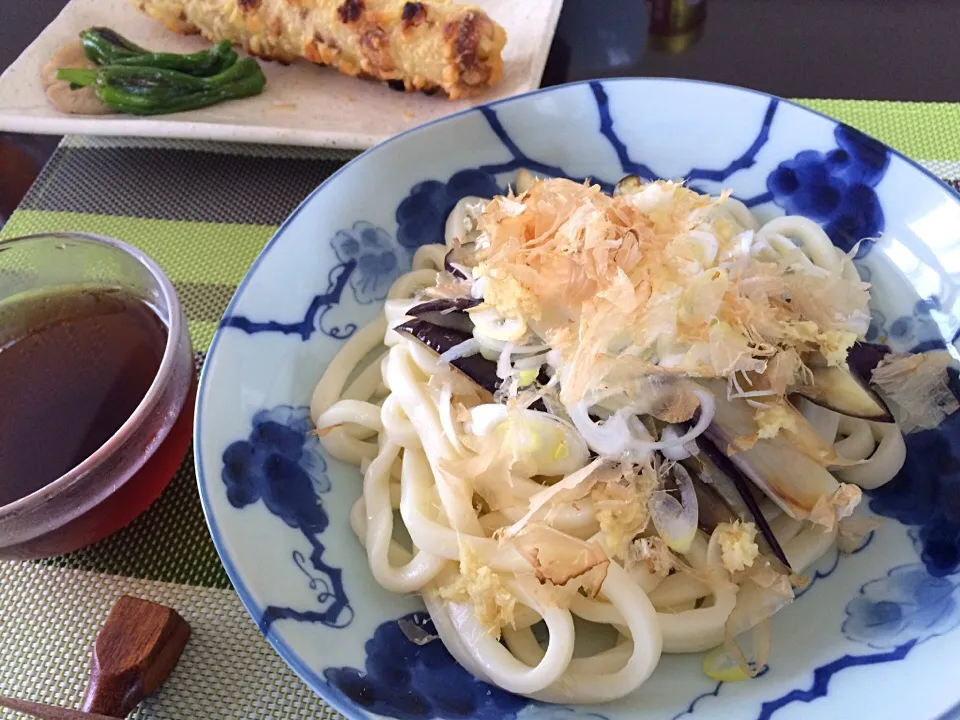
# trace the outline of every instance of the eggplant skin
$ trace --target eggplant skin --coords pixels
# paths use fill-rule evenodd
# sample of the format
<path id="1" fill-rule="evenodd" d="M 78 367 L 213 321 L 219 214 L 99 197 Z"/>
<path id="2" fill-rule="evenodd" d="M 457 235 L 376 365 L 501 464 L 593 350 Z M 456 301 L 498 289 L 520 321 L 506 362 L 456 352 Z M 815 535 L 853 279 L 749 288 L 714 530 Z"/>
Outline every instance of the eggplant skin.
<path id="1" fill-rule="evenodd" d="M 442 298 L 421 303 L 408 310 L 407 315 L 428 320 L 436 324 L 443 325 L 444 323 L 436 321 L 446 315 L 461 315 L 466 316 L 469 323 L 469 329 L 472 333 L 473 322 L 469 318 L 466 311 L 481 304 L 482 300 L 471 298 L 456 298 L 452 299 Z"/>
<path id="2" fill-rule="evenodd" d="M 477 94 L 499 82 L 503 73 L 502 50 L 506 42 L 506 31 L 478 7 L 435 1 L 410 2 L 402 0 L 131 0 L 135 6 L 173 31 L 184 34 L 200 34 L 212 42 L 229 40 L 259 58 L 289 63 L 301 58 L 311 62 L 334 67 L 344 74 L 378 79 L 411 92 L 443 90 L 453 100 Z"/>
<path id="3" fill-rule="evenodd" d="M 444 270 L 457 278 L 465 280 L 469 278 L 460 270 L 456 268 L 453 264 L 456 260 L 455 254 L 456 250 L 449 250 L 445 256 L 444 261 Z"/>
<path id="4" fill-rule="evenodd" d="M 883 399 L 855 374 L 847 369 L 834 366 L 813 369 L 813 385 L 796 388 L 795 392 L 811 402 L 843 415 L 877 422 L 892 423 L 894 418 Z"/>
<path id="5" fill-rule="evenodd" d="M 861 341 L 853 344 L 848 352 L 847 361 L 850 371 L 865 385 L 871 385 L 873 372 L 883 359 L 892 352 L 891 348 L 884 344 Z"/>
<path id="6" fill-rule="evenodd" d="M 750 490 L 751 486 L 756 487 L 752 482 L 715 442 L 707 437 L 707 433 L 697 438 L 695 442 L 698 448 L 715 469 L 731 481 L 750 513 L 762 536 L 765 540 L 773 553 L 786 567 L 791 568 L 787 557 L 768 522 L 763 514 L 758 502 Z M 712 424 L 707 432 L 713 432 L 715 436 L 718 431 Z"/>
<path id="7" fill-rule="evenodd" d="M 453 325 L 439 325 L 419 317 L 401 324 L 394 329 L 398 332 L 408 334 L 439 356 L 457 345 L 470 339 L 473 334 Z M 478 354 L 459 358 L 451 361 L 451 365 L 493 397 L 502 382 L 497 375 L 497 364 Z M 529 409 L 541 412 L 547 412 L 547 408 L 540 398 L 530 405 Z M 536 380 L 544 386 L 551 379 L 542 369 Z M 426 303 L 417 307 L 421 309 L 434 303 Z M 437 301 L 445 305 L 447 301 Z"/>
<path id="8" fill-rule="evenodd" d="M 458 328 L 441 326 L 422 319 L 415 319 L 396 326 L 395 331 L 410 335 L 437 354 L 440 355 L 461 343 L 470 339 L 473 335 Z M 496 374 L 496 364 L 477 354 L 452 360 L 451 365 L 490 394 L 494 394 L 499 386 L 500 381 Z"/>

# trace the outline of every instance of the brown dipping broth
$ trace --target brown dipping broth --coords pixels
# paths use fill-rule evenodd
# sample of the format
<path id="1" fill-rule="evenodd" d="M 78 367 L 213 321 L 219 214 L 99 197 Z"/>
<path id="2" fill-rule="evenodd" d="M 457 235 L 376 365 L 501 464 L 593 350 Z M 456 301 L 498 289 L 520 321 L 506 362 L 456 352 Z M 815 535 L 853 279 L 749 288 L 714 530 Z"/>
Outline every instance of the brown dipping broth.
<path id="1" fill-rule="evenodd" d="M 143 399 L 157 375 L 167 342 L 168 328 L 155 311 L 139 297 L 120 289 L 79 287 L 28 294 L 0 302 L 0 505 L 8 504 L 43 488 L 88 458 L 118 431 Z"/>

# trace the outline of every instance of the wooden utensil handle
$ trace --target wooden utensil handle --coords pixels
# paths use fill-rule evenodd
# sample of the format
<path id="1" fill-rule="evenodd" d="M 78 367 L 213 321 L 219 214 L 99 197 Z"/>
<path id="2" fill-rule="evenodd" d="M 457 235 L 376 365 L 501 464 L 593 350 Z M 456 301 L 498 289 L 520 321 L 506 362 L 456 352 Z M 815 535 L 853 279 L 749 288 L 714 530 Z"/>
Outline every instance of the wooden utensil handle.
<path id="1" fill-rule="evenodd" d="M 10 709 L 43 720 L 112 720 L 107 716 L 88 713 L 55 706 L 32 702 L 4 696 L 0 696 L 0 707 Z"/>
<path id="2" fill-rule="evenodd" d="M 168 607 L 125 595 L 120 598 L 111 611 L 95 642 L 91 660 L 91 676 L 82 704 L 82 711 L 121 718 L 126 716 L 135 706 L 159 687 L 175 666 L 190 636 L 190 627 L 177 612 Z"/>

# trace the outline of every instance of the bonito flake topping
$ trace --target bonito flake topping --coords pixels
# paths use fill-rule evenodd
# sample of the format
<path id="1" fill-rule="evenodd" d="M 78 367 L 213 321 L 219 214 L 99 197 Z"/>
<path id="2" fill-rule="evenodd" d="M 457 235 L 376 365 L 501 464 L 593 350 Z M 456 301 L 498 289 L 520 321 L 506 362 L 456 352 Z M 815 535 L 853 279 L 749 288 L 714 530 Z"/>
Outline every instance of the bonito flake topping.
<path id="1" fill-rule="evenodd" d="M 484 302 L 474 313 L 490 309 L 546 341 L 561 356 L 561 400 L 568 405 L 579 401 L 588 391 L 647 373 L 683 373 L 696 377 L 731 377 L 736 373 L 773 374 L 770 385 L 782 393 L 802 370 L 801 355 L 819 351 L 828 362 L 842 363 L 867 313 L 868 286 L 846 270 L 849 259 L 837 253 L 838 271 L 825 270 L 788 252 L 779 255 L 733 222 L 723 207 L 727 195 L 715 199 L 666 180 L 648 184 L 632 195 L 608 196 L 598 186 L 561 179 L 537 180 L 526 194 L 491 200 L 478 220 L 479 236 L 473 259 L 475 281 L 482 283 Z"/>

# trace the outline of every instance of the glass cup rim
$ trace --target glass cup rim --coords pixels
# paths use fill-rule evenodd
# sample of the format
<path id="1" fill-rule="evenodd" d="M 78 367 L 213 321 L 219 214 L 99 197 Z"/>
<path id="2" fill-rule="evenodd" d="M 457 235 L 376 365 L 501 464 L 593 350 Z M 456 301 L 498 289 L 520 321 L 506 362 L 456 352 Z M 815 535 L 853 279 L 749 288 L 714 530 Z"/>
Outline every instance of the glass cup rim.
<path id="1" fill-rule="evenodd" d="M 121 240 L 103 235 L 84 232 L 52 231 L 35 233 L 0 240 L 0 250 L 15 244 L 44 239 L 77 239 L 101 245 L 129 255 L 145 267 L 158 287 L 166 305 L 169 317 L 168 333 L 160 366 L 144 397 L 125 421 L 102 445 L 83 461 L 49 483 L 29 494 L 5 505 L 0 505 L 0 519 L 16 514 L 57 495 L 106 460 L 142 423 L 158 400 L 166 384 L 171 380 L 177 359 L 177 349 L 182 331 L 183 314 L 174 286 L 166 274 L 154 260 L 137 248 Z M 78 510 L 78 516 L 100 502 L 117 488 L 112 482 L 106 492 L 98 493 L 96 498 Z M 157 442 L 145 452 L 146 457 L 151 455 L 156 448 Z"/>

